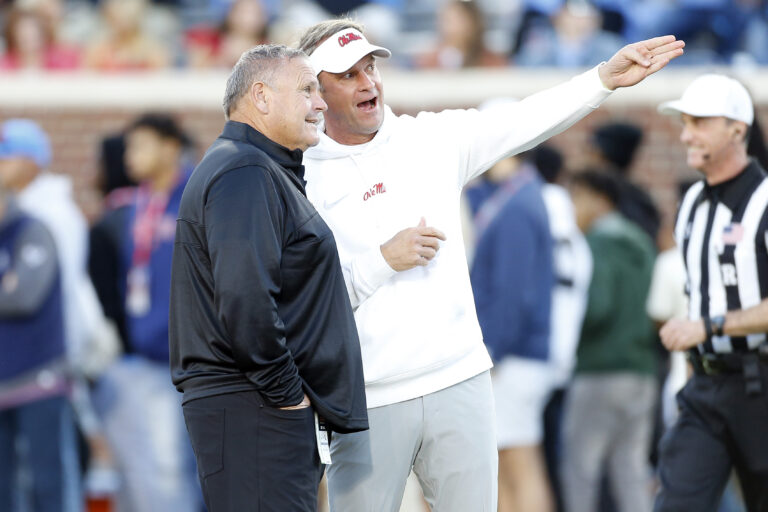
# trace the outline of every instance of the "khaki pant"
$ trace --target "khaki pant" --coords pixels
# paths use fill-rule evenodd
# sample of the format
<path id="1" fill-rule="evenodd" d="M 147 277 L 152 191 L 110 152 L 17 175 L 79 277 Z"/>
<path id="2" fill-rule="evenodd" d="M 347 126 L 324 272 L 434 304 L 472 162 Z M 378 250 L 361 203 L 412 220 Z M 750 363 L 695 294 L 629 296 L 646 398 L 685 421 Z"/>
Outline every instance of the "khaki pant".
<path id="1" fill-rule="evenodd" d="M 397 512 L 400 508 L 407 479 L 412 469 L 420 482 L 425 498 L 434 512 L 495 512 L 497 507 L 497 483 L 498 461 L 496 447 L 494 405 L 489 373 L 485 372 L 457 385 L 416 399 L 368 410 L 370 431 L 349 434 L 334 434 L 331 449 L 333 464 L 327 468 L 331 512 Z"/>

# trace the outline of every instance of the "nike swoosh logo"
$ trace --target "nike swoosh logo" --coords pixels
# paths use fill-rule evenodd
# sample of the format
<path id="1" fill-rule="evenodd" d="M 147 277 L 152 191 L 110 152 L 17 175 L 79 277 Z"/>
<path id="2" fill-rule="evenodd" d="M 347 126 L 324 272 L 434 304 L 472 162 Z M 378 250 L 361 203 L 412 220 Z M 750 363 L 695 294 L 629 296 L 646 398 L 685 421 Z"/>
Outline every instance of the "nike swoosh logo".
<path id="1" fill-rule="evenodd" d="M 323 205 L 325 209 L 329 209 L 331 208 L 340 202 L 344 199 L 349 195 L 349 192 L 348 192 L 338 197 L 326 200 L 323 201 Z"/>

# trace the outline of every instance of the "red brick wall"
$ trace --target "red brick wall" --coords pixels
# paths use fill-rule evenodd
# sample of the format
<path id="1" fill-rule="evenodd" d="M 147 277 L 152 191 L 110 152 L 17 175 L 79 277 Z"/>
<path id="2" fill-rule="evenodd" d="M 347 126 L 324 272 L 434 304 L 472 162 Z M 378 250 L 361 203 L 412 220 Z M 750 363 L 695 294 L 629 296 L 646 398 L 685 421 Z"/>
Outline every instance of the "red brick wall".
<path id="1" fill-rule="evenodd" d="M 590 130 L 597 124 L 610 119 L 632 120 L 645 128 L 645 136 L 632 170 L 632 178 L 647 187 L 667 217 L 673 215 L 675 207 L 676 181 L 682 178 L 696 177 L 696 173 L 686 168 L 683 149 L 678 140 L 680 128 L 675 120 L 657 114 L 654 107 L 610 106 L 606 105 L 562 134 L 552 139 L 552 143 L 565 153 L 567 167 L 578 167 Z M 27 117 L 38 121 L 51 136 L 54 148 L 54 171 L 68 174 L 73 177 L 79 202 L 90 219 L 96 218 L 100 210 L 100 199 L 96 186 L 101 137 L 119 132 L 141 111 L 123 109 L 27 108 L 0 107 L 0 119 L 15 117 Z M 201 153 L 215 139 L 225 122 L 219 109 L 185 109 L 175 113 L 184 127 L 194 138 Z M 768 125 L 768 108 L 761 108 L 763 126 Z"/>

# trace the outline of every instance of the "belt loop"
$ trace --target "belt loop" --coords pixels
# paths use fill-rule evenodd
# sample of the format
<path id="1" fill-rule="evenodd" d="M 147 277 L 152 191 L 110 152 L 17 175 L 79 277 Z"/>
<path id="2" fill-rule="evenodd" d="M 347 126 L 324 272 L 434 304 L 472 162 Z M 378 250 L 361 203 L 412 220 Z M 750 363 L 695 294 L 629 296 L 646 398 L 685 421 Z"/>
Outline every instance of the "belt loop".
<path id="1" fill-rule="evenodd" d="M 743 364 L 742 368 L 746 391 L 747 395 L 753 396 L 762 394 L 763 390 L 760 372 L 760 364 L 759 355 L 756 353 L 752 353 L 743 355 Z"/>

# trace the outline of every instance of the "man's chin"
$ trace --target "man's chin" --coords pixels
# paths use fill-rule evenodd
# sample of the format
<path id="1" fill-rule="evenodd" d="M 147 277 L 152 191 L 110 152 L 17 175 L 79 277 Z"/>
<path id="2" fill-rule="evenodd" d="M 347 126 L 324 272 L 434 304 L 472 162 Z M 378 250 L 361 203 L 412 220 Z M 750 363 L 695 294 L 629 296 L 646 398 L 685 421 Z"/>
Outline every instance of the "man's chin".
<path id="1" fill-rule="evenodd" d="M 701 171 L 706 165 L 706 161 L 698 155 L 689 155 L 687 158 L 687 164 L 690 168 Z"/>
<path id="2" fill-rule="evenodd" d="M 360 123 L 361 131 L 368 134 L 373 134 L 377 132 L 380 128 L 383 122 L 383 111 L 375 114 L 362 116 L 362 119 L 360 119 Z"/>

